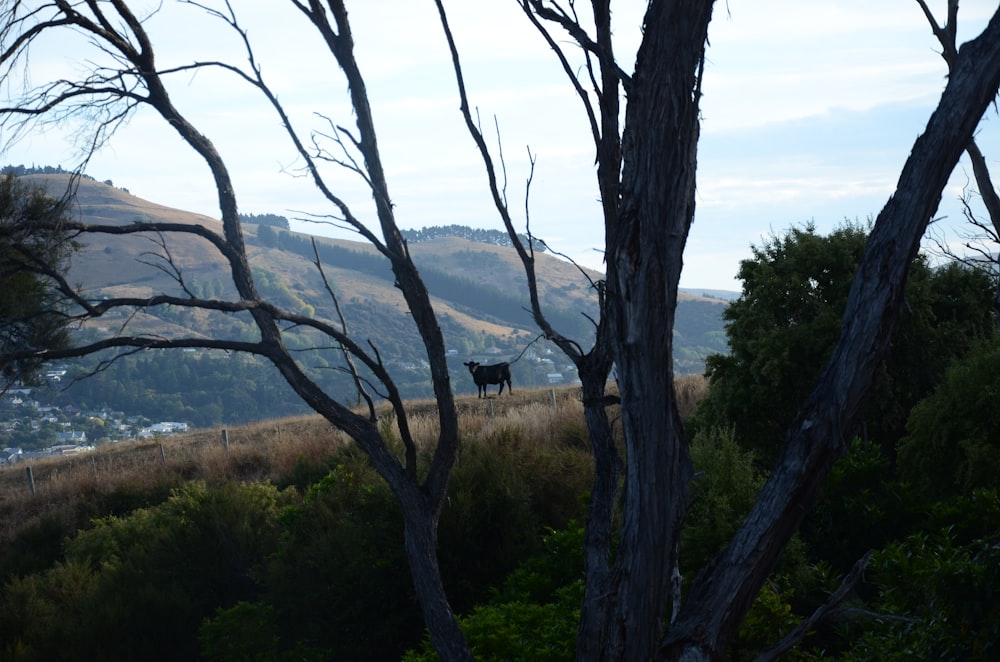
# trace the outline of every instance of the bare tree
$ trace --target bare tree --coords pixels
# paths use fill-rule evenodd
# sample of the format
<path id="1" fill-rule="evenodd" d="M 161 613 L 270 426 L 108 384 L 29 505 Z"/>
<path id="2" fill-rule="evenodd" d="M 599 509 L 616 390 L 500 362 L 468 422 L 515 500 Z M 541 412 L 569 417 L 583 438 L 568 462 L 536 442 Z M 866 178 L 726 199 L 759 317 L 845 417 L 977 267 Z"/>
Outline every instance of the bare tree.
<path id="1" fill-rule="evenodd" d="M 355 115 L 355 130 L 333 126 L 334 145 L 343 148 L 343 157 L 299 133 L 263 77 L 246 34 L 228 2 L 221 11 L 193 1 L 185 3 L 201 8 L 239 36 L 246 49 L 245 66 L 208 60 L 161 71 L 156 65 L 155 48 L 141 20 L 125 0 L 77 3 L 59 0 L 48 3 L 6 3 L 0 15 L 0 75 L 9 86 L 20 63 L 30 68 L 29 47 L 49 32 L 70 31 L 83 34 L 115 63 L 108 67 L 96 67 L 82 80 L 56 80 L 28 90 L 18 102 L 0 110 L 2 126 L 25 129 L 24 118 L 45 120 L 83 113 L 94 118 L 92 146 L 99 146 L 140 105 L 154 109 L 206 163 L 214 177 L 222 220 L 222 235 L 207 227 L 164 223 L 137 223 L 127 226 L 65 225 L 78 234 L 194 234 L 211 243 L 227 261 L 239 298 L 234 301 L 198 299 L 185 287 L 179 270 L 174 270 L 181 294 L 89 301 L 57 274 L 51 273 L 65 297 L 76 305 L 76 320 L 96 318 L 114 310 L 164 306 L 248 314 L 260 335 L 256 343 L 221 339 L 176 338 L 170 339 L 124 334 L 64 350 L 39 353 L 42 360 L 81 356 L 108 349 L 211 347 L 257 354 L 271 362 L 304 401 L 337 427 L 349 433 L 393 490 L 403 510 L 406 550 L 418 596 L 434 646 L 445 659 L 472 659 L 444 591 L 437 562 L 437 524 L 458 445 L 457 416 L 446 363 L 444 341 L 426 290 L 397 227 L 378 146 L 365 83 L 355 58 L 353 39 L 344 2 L 292 1 L 290 5 L 314 27 L 346 78 Z M 366 349 L 346 334 L 345 325 L 282 311 L 259 295 L 251 273 L 229 170 L 209 138 L 199 132 L 173 103 L 166 78 L 205 69 L 222 69 L 246 81 L 268 99 L 312 177 L 343 223 L 362 235 L 389 260 L 396 280 L 424 344 L 434 386 L 440 433 L 430 466 L 419 476 L 416 445 L 408 429 L 407 410 L 375 347 Z M 283 342 L 283 331 L 295 327 L 310 329 L 341 348 L 368 411 L 358 414 L 323 392 Z M 328 187 L 316 163 L 331 159 L 357 172 L 368 184 L 375 204 L 378 233 L 356 216 L 347 204 Z M 393 410 L 404 450 L 399 458 L 379 429 L 374 400 L 356 363 L 364 364 Z"/>
<path id="2" fill-rule="evenodd" d="M 841 338 L 828 365 L 787 433 L 785 446 L 756 506 L 727 549 L 694 579 L 682 601 L 675 588 L 677 552 L 693 471 L 673 389 L 672 336 L 684 247 L 694 215 L 700 97 L 712 0 L 653 0 L 647 7 L 634 72 L 624 73 L 612 48 L 611 0 L 592 0 L 585 27 L 574 3 L 520 0 L 523 11 L 556 53 L 583 105 L 595 143 L 598 181 L 604 210 L 607 278 L 594 284 L 601 305 L 593 348 L 587 350 L 549 325 L 536 295 L 532 240 L 520 242 L 488 149 L 465 95 L 459 58 L 441 1 L 436 2 L 452 53 L 466 123 L 483 156 L 496 205 L 532 283 L 531 308 L 539 327 L 577 364 L 595 459 L 595 483 L 587 525 L 587 584 L 577 654 L 580 660 L 720 659 L 785 545 L 812 505 L 834 462 L 846 452 L 849 432 L 874 379 L 898 312 L 908 268 L 947 179 L 1000 85 L 1000 10 L 980 36 L 956 51 L 947 87 L 902 172 L 894 195 L 878 217 L 847 307 Z M 444 660 L 471 659 L 441 584 L 436 557 L 437 522 L 458 445 L 457 420 L 441 334 L 427 293 L 397 227 L 345 5 L 337 0 L 288 0 L 318 33 L 347 82 L 356 122 L 351 131 L 332 122 L 326 135 L 300 133 L 265 80 L 247 35 L 228 3 L 220 10 L 190 0 L 239 36 L 247 54 L 243 66 L 214 60 L 158 69 L 150 36 L 125 0 L 50 1 L 37 3 L 9 2 L 0 13 L 0 78 L 10 79 L 22 64 L 30 69 L 29 46 L 41 35 L 68 30 L 83 34 L 114 62 L 77 80 L 55 80 L 30 89 L 0 112 L 2 127 L 26 127 L 25 121 L 88 113 L 96 148 L 140 105 L 154 109 L 209 166 L 218 192 L 224 230 L 152 222 L 125 226 L 71 225 L 77 233 L 189 233 L 208 241 L 227 259 L 239 297 L 231 301 L 197 298 L 187 291 L 178 270 L 179 294 L 90 302 L 56 274 L 50 274 L 82 319 L 99 317 L 111 310 L 171 306 L 248 315 L 260 335 L 256 341 L 118 335 L 68 350 L 38 354 L 44 359 L 156 347 L 218 347 L 257 354 L 274 364 L 298 395 L 333 424 L 350 433 L 391 487 L 403 510 L 407 555 L 432 642 Z M 408 431 L 406 409 L 375 347 L 364 348 L 346 332 L 346 323 L 292 314 L 261 298 L 251 275 L 228 169 L 211 142 L 174 105 L 165 79 L 206 69 L 227 71 L 259 91 L 273 108 L 312 179 L 334 209 L 338 222 L 355 230 L 387 258 L 425 346 L 437 402 L 440 434 L 428 467 L 418 471 L 416 446 Z M 324 393 L 282 341 L 289 327 L 307 328 L 341 348 L 367 410 L 356 414 Z M 336 163 L 362 176 L 371 191 L 376 215 L 370 225 L 358 217 L 322 176 L 322 163 Z M 379 430 L 372 387 L 392 405 L 404 448 L 397 455 Z M 615 451 L 606 406 L 620 398 L 624 458 Z M 580 79 L 550 29 L 562 30 L 585 57 Z M 609 396 L 605 383 L 614 364 L 620 396 Z M 619 506 L 623 518 L 613 546 L 613 515 Z"/>

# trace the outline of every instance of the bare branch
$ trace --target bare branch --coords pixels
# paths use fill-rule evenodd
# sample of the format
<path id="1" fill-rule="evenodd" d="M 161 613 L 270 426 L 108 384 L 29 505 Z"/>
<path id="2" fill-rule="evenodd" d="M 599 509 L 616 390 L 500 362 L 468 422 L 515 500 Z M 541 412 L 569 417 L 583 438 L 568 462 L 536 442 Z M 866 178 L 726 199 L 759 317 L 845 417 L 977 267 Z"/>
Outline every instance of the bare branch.
<path id="1" fill-rule="evenodd" d="M 776 644 L 757 657 L 755 662 L 770 662 L 778 659 L 805 638 L 822 621 L 828 618 L 851 593 L 861 579 L 875 551 L 870 550 L 858 560 L 843 580 L 838 588 L 825 603 L 815 610 L 809 617 L 805 619 L 791 632 Z"/>
<path id="2" fill-rule="evenodd" d="M 435 0 L 441 23 L 450 51 L 460 99 L 460 109 L 468 131 L 476 145 L 486 170 L 487 180 L 495 207 L 504 225 L 524 268 L 528 283 L 529 296 L 531 300 L 531 311 L 536 322 L 546 336 L 560 347 L 574 363 L 578 362 L 582 355 L 578 345 L 570 341 L 555 330 L 543 314 L 539 300 L 533 253 L 523 245 L 514 226 L 506 200 L 505 188 L 506 176 L 502 186 L 498 181 L 496 167 L 479 126 L 472 118 L 457 48 L 447 19 L 447 15 L 440 0 Z M 505 166 L 501 157 L 501 172 L 505 172 Z"/>
<path id="3" fill-rule="evenodd" d="M 916 0 L 928 21 L 935 36 L 943 48 L 942 56 L 948 64 L 950 69 L 957 57 L 956 35 L 957 25 L 958 0 L 948 0 L 947 19 L 944 25 L 939 25 L 925 0 Z"/>
<path id="4" fill-rule="evenodd" d="M 320 258 L 315 238 L 311 239 L 314 257 L 314 263 L 320 275 L 325 288 L 333 303 L 340 322 L 341 330 L 344 336 L 348 336 L 346 321 L 340 306 L 339 300 L 330 284 Z M 359 394 L 363 397 L 367 404 L 370 419 L 375 420 L 374 404 L 369 394 L 364 390 L 360 376 L 355 366 L 351 354 L 341 342 L 339 347 L 344 356 L 348 371 L 355 383 Z"/>

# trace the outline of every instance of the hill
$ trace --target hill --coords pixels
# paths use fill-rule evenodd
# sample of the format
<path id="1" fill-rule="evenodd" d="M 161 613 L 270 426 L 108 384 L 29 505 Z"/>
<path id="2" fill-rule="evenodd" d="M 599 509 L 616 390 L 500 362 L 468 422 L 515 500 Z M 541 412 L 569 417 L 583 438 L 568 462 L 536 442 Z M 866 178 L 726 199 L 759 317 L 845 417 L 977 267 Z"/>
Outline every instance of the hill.
<path id="1" fill-rule="evenodd" d="M 337 320 L 334 305 L 313 262 L 314 238 L 328 280 L 337 297 L 352 336 L 375 345 L 409 397 L 427 397 L 430 392 L 421 347 L 386 260 L 368 243 L 312 236 L 269 226 L 244 224 L 250 260 L 261 294 L 285 308 Z M 433 299 L 457 375 L 464 373 L 463 361 L 514 360 L 537 338 L 537 330 L 527 311 L 527 283 L 515 251 L 507 247 L 451 236 L 436 236 L 409 246 Z M 156 399 L 158 417 L 183 421 L 195 403 L 226 389 L 227 372 L 244 396 L 250 392 L 254 405 L 243 396 L 216 403 L 215 424 L 302 413 L 301 404 L 278 395 L 283 385 L 268 368 L 247 357 L 225 361 L 204 361 L 213 354 L 202 352 L 171 357 L 169 367 L 152 365 L 150 356 L 134 357 L 66 390 L 66 397 L 82 398 L 88 406 L 121 404 L 121 398 L 108 396 L 109 391 L 128 391 L 132 399 Z M 85 248 L 74 258 L 69 281 L 80 284 L 90 297 L 135 296 L 182 292 L 173 271 L 180 271 L 186 288 L 200 296 L 221 298 L 234 297 L 226 263 L 208 242 L 194 235 L 176 233 L 168 237 L 87 235 Z M 540 296 L 551 322 L 564 333 L 588 344 L 597 303 L 590 283 L 574 264 L 541 252 L 536 257 Z M 112 185 L 84 178 L 78 181 L 74 212 L 87 223 L 122 224 L 145 221 L 199 224 L 222 229 L 218 220 L 140 199 Z M 675 370 L 680 374 L 701 372 L 705 355 L 726 350 L 721 314 L 726 302 L 716 298 L 682 294 L 677 310 Z M 110 329 L 127 323 L 130 330 L 166 336 L 237 337 L 249 332 L 234 316 L 199 314 L 191 318 L 167 307 L 126 316 L 122 313 L 89 324 Z M 573 382 L 575 374 L 559 352 L 541 342 L 531 347 L 515 372 L 515 387 Z M 70 181 L 66 174 L 26 175 L 27 179 L 44 184 L 54 196 L 62 193 Z M 452 382 L 460 391 L 472 390 L 471 380 L 457 378 Z M 166 414 L 179 403 L 185 403 L 176 417 Z M 188 377 L 170 379 L 166 374 L 179 370 Z M 183 392 L 183 384 L 198 392 L 197 398 Z M 595 282 L 603 275 L 592 271 L 586 275 Z M 168 391 L 168 383 L 178 383 L 176 391 Z"/>

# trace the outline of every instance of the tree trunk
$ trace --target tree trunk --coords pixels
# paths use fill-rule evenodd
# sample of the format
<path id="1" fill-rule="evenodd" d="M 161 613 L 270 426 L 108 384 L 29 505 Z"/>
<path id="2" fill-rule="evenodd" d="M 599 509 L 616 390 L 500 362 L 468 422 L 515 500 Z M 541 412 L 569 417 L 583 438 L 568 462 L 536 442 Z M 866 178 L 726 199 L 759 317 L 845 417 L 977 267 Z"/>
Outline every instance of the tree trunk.
<path id="1" fill-rule="evenodd" d="M 667 612 L 678 532 L 686 509 L 688 483 L 693 473 L 673 390 L 672 337 L 678 285 L 687 233 L 693 219 L 701 69 L 713 2 L 706 0 L 652 2 L 646 14 L 644 37 L 629 91 L 622 147 L 623 169 L 618 221 L 608 228 L 608 313 L 621 398 L 626 465 L 621 542 L 614 571 L 615 585 L 602 656 L 606 660 L 649 660 Z"/>
<path id="2" fill-rule="evenodd" d="M 607 360 L 603 358 L 596 369 L 585 359 L 579 371 L 581 380 L 584 409 L 594 459 L 595 475 L 588 508 L 584 545 L 585 572 L 586 582 L 579 626 L 576 659 L 581 661 L 598 659 L 603 645 L 603 633 L 609 608 L 613 527 L 621 470 L 621 463 L 606 408 L 614 402 L 606 396 L 605 385 L 608 373 Z"/>
<path id="3" fill-rule="evenodd" d="M 408 500 L 400 500 L 404 518 L 404 535 L 405 547 L 415 589 L 433 647 L 442 660 L 472 662 L 473 658 L 450 605 L 441 579 L 437 556 L 437 517 L 431 512 L 420 489 L 414 489 Z"/>
<path id="4" fill-rule="evenodd" d="M 971 161 L 975 178 L 984 204 L 997 237 L 1000 238 L 1000 196 L 995 188 L 984 156 L 973 138 L 966 149 Z M 1000 329 L 1000 279 L 994 279 L 998 281 L 994 293 L 993 306 L 996 326 Z"/>
<path id="5" fill-rule="evenodd" d="M 945 184 L 1000 84 L 1000 11 L 980 37 L 962 47 L 947 86 L 924 134 L 917 140 L 901 174 L 895 193 L 878 217 L 857 274 L 844 315 L 841 337 L 816 387 L 790 427 L 782 453 L 751 514 L 731 542 L 728 548 L 700 573 L 690 589 L 678 619 L 669 630 L 657 657 L 661 659 L 721 659 L 756 595 L 788 541 L 816 501 L 820 488 L 836 460 L 845 453 L 859 410 L 869 394 L 887 348 L 902 299 L 907 274 L 927 224 L 937 208 Z"/>

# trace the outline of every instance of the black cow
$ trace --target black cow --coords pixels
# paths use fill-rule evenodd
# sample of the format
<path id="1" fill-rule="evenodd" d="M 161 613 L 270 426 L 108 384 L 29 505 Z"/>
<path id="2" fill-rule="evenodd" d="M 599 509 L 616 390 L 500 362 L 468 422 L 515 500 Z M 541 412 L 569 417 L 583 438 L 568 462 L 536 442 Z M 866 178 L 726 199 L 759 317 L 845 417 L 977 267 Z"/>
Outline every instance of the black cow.
<path id="1" fill-rule="evenodd" d="M 499 391 L 498 395 L 502 394 L 505 381 L 508 388 L 508 392 L 512 394 L 510 364 L 506 362 L 492 365 L 482 365 L 477 362 L 468 362 L 463 364 L 468 367 L 478 389 L 478 397 L 488 397 L 487 392 L 487 385 L 492 384 L 499 384 Z"/>

